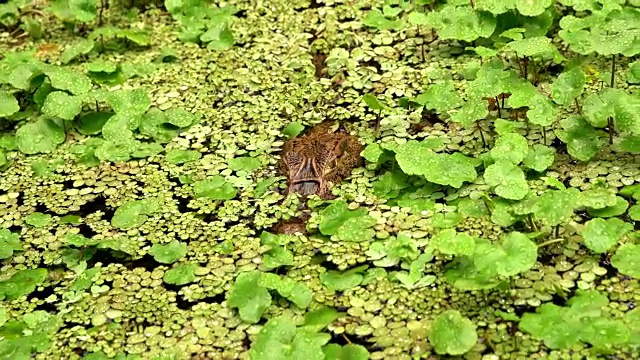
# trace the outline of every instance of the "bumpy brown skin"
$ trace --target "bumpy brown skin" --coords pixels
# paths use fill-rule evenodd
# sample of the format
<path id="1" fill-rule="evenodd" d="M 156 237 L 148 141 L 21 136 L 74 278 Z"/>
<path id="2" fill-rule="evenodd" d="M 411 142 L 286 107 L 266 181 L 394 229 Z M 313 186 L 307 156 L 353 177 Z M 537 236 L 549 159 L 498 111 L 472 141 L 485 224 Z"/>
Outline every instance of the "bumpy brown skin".
<path id="1" fill-rule="evenodd" d="M 309 133 L 298 138 L 291 139 L 284 144 L 281 158 L 278 165 L 280 171 L 287 177 L 288 183 L 287 193 L 296 192 L 304 196 L 315 194 L 324 199 L 332 199 L 330 190 L 332 186 L 351 174 L 352 169 L 363 165 L 363 161 L 360 155 L 363 148 L 355 137 L 345 132 L 333 132 L 330 123 L 323 123 L 313 128 Z"/>

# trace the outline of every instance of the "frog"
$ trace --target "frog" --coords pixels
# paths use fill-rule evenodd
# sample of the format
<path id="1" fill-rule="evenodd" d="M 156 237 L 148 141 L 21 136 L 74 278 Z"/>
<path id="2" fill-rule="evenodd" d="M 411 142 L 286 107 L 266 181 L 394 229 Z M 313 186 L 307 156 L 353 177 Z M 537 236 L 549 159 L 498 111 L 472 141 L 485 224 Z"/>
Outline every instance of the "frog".
<path id="1" fill-rule="evenodd" d="M 345 178 L 351 175 L 352 170 L 363 165 L 363 160 L 361 154 L 363 147 L 357 138 L 339 127 L 337 128 L 330 122 L 324 122 L 317 125 L 304 135 L 290 139 L 284 143 L 281 157 L 278 164 L 278 169 L 287 179 L 288 184 L 286 194 L 297 193 L 305 197 L 315 194 L 326 201 L 335 198 L 331 192 L 331 188 Z"/>
<path id="2" fill-rule="evenodd" d="M 311 195 L 317 195 L 324 200 L 330 200 L 335 198 L 330 189 L 345 178 L 351 175 L 352 170 L 363 165 L 363 159 L 361 155 L 363 148 L 356 137 L 329 122 L 324 122 L 312 128 L 304 135 L 290 139 L 284 143 L 281 156 L 278 165 L 279 172 L 287 178 L 288 186 L 284 193 L 289 194 L 296 193 L 305 198 Z M 312 215 L 304 203 L 300 203 L 301 216 L 278 222 L 272 229 L 275 233 L 284 234 L 306 233 L 306 222 Z"/>

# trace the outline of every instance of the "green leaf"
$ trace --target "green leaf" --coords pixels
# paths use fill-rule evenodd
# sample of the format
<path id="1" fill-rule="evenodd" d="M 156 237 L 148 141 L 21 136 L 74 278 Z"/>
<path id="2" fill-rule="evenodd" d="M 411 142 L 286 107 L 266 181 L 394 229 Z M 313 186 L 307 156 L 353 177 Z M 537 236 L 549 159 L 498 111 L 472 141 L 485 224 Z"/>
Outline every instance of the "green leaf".
<path id="1" fill-rule="evenodd" d="M 130 116 L 142 115 L 148 110 L 151 105 L 151 101 L 146 91 L 142 88 L 138 88 L 133 90 L 121 90 L 105 93 L 105 100 L 117 114 L 121 113 Z"/>
<path id="2" fill-rule="evenodd" d="M 44 282 L 47 276 L 47 270 L 43 268 L 39 268 L 31 270 L 21 270 L 15 273 L 8 279 L 0 282 L 0 299 L 5 299 L 9 301 L 15 300 L 24 295 L 32 293 L 36 288 Z"/>
<path id="3" fill-rule="evenodd" d="M 251 323 L 257 323 L 266 309 L 271 305 L 271 296 L 267 290 L 258 284 L 262 273 L 254 269 L 253 271 L 242 273 L 237 277 L 233 286 L 228 293 L 227 304 L 229 307 L 238 308 L 240 317 L 244 322 Z"/>
<path id="4" fill-rule="evenodd" d="M 584 86 L 586 82 L 586 76 L 580 67 L 575 67 L 563 73 L 558 76 L 551 86 L 551 98 L 558 104 L 566 106 L 570 104 L 574 99 L 582 94 Z"/>
<path id="5" fill-rule="evenodd" d="M 146 221 L 148 216 L 161 210 L 160 204 L 158 198 L 148 198 L 141 200 L 131 200 L 123 204 L 117 208 L 110 223 L 115 227 L 121 229 L 128 229 L 142 226 Z"/>
<path id="6" fill-rule="evenodd" d="M 289 139 L 293 138 L 300 134 L 304 129 L 306 127 L 299 122 L 292 122 L 286 125 L 282 131 L 283 134 Z"/>
<path id="7" fill-rule="evenodd" d="M 640 61 L 636 61 L 632 63 L 631 63 L 627 72 L 627 82 L 631 84 L 640 84 Z"/>
<path id="8" fill-rule="evenodd" d="M 640 245 L 632 244 L 622 244 L 611 258 L 611 264 L 621 273 L 636 278 L 640 278 Z"/>
<path id="9" fill-rule="evenodd" d="M 489 113 L 487 105 L 485 101 L 480 99 L 475 99 L 464 102 L 460 108 L 448 111 L 450 116 L 451 116 L 451 120 L 460 124 L 465 127 L 469 127 L 478 120 L 485 119 Z"/>
<path id="10" fill-rule="evenodd" d="M 206 197 L 213 200 L 229 200 L 236 197 L 237 192 L 233 185 L 225 181 L 224 176 L 216 175 L 205 180 L 198 181 L 194 183 L 194 190 L 196 198 L 202 197 Z"/>
<path id="11" fill-rule="evenodd" d="M 400 145 L 396 151 L 396 159 L 402 170 L 409 175 L 423 175 L 428 181 L 442 185 L 448 185 L 457 188 L 461 187 L 463 182 L 472 182 L 477 176 L 475 169 L 476 163 L 475 159 L 470 158 L 460 153 L 448 154 L 439 154 L 432 151 L 426 141 L 419 142 L 411 139 L 407 143 Z"/>
<path id="12" fill-rule="evenodd" d="M 512 163 L 507 161 L 502 160 L 488 166 L 484 174 L 484 179 L 489 186 L 495 187 L 494 192 L 503 198 L 513 200 L 520 200 L 524 198 L 529 191 L 529 187 L 526 181 L 524 173 L 521 169 Z"/>
<path id="13" fill-rule="evenodd" d="M 485 12 L 475 11 L 470 7 L 457 7 L 452 4 L 448 4 L 441 8 L 438 12 L 434 13 L 432 24 L 438 31 L 439 38 L 444 40 L 449 39 L 462 40 L 467 42 L 471 42 L 481 37 L 488 38 L 494 31 L 496 27 L 496 18 L 491 14 Z"/>
<path id="14" fill-rule="evenodd" d="M 582 111 L 587 121 L 595 127 L 600 128 L 606 127 L 608 123 L 608 118 L 613 117 L 614 115 L 614 107 L 605 101 L 610 99 L 606 96 L 601 96 L 597 93 L 593 93 L 585 98 Z M 602 95 L 607 95 L 604 91 Z"/>
<path id="15" fill-rule="evenodd" d="M 298 307 L 302 309 L 306 308 L 311 302 L 313 294 L 309 288 L 305 285 L 290 279 L 282 278 L 277 283 L 276 289 L 280 295 L 288 299 Z"/>
<path id="16" fill-rule="evenodd" d="M 565 119 L 561 120 L 560 125 L 562 129 L 556 129 L 555 132 L 560 140 L 566 143 L 568 152 L 572 157 L 582 161 L 588 161 L 607 143 L 606 138 L 607 134 L 602 131 L 596 130 L 584 119 L 578 116 L 572 115 Z M 586 113 L 585 108 L 582 113 Z"/>
<path id="17" fill-rule="evenodd" d="M 550 6 L 555 2 L 552 0 L 515 0 L 517 10 L 523 15 L 532 17 L 537 16 L 541 14 Z"/>
<path id="18" fill-rule="evenodd" d="M 362 153 L 362 155 L 367 161 L 371 163 L 378 164 L 385 159 L 385 151 L 379 144 L 375 143 L 371 143 L 366 146 Z"/>
<path id="19" fill-rule="evenodd" d="M 538 253 L 536 244 L 531 241 L 526 235 L 518 232 L 511 232 L 505 236 L 501 244 L 501 246 L 504 251 L 504 255 L 500 261 L 496 263 L 498 267 L 497 271 L 501 275 L 506 277 L 516 275 L 528 271 L 533 267 L 537 260 Z"/>
<path id="20" fill-rule="evenodd" d="M 366 348 L 360 345 L 354 344 L 349 344 L 342 346 L 335 344 L 329 344 L 323 348 L 325 359 L 330 360 L 368 360 L 370 355 Z"/>
<path id="21" fill-rule="evenodd" d="M 95 45 L 94 41 L 90 39 L 82 39 L 77 43 L 65 49 L 61 55 L 61 60 L 63 64 L 67 64 L 79 56 L 89 54 L 93 49 Z"/>
<path id="22" fill-rule="evenodd" d="M 517 165 L 523 160 L 529 151 L 527 139 L 521 135 L 513 133 L 508 133 L 498 138 L 490 153 L 492 157 L 496 162 L 501 161 L 507 161 Z"/>
<path id="23" fill-rule="evenodd" d="M 166 271 L 163 277 L 163 281 L 169 284 L 181 286 L 196 280 L 195 270 L 199 267 L 194 264 L 183 264 Z"/>
<path id="24" fill-rule="evenodd" d="M 548 347 L 552 349 L 568 348 L 578 343 L 582 332 L 583 328 L 577 324 L 566 323 L 563 317 L 564 309 L 552 303 L 546 303 L 536 309 L 536 313 L 524 313 L 518 326 L 524 331 L 530 334 L 535 338 L 544 340 L 544 344 Z"/>
<path id="25" fill-rule="evenodd" d="M 32 154 L 52 152 L 58 144 L 64 142 L 65 138 L 64 130 L 52 120 L 43 118 L 37 119 L 37 121 L 25 124 L 16 131 L 16 140 L 19 150 L 24 153 L 30 155 Z"/>
<path id="26" fill-rule="evenodd" d="M 429 336 L 429 340 L 437 354 L 461 355 L 470 350 L 476 343 L 478 339 L 476 332 L 476 327 L 469 319 L 465 317 L 459 312 L 455 310 L 447 310 L 436 317 L 432 324 Z"/>
<path id="27" fill-rule="evenodd" d="M 319 227 L 320 232 L 325 235 L 334 235 L 338 233 L 340 228 L 348 219 L 365 216 L 367 212 L 363 207 L 356 210 L 349 210 L 347 203 L 341 199 L 333 202 L 321 212 L 321 217 Z"/>
<path id="28" fill-rule="evenodd" d="M 75 95 L 81 95 L 87 93 L 92 87 L 91 80 L 86 75 L 78 73 L 66 67 L 61 67 L 52 65 L 43 66 L 43 71 L 49 78 L 52 87 L 56 89 L 68 91 Z"/>
<path id="29" fill-rule="evenodd" d="M 445 83 L 440 83 L 429 86 L 425 93 L 422 94 L 413 99 L 416 102 L 421 105 L 425 106 L 426 109 L 434 109 L 439 113 L 445 113 L 448 111 L 461 106 L 462 105 L 462 101 L 455 89 L 452 82 L 443 82 Z"/>
<path id="30" fill-rule="evenodd" d="M 114 115 L 112 112 L 106 112 L 100 111 L 98 112 L 90 112 L 82 114 L 77 121 L 78 130 L 81 134 L 88 135 L 95 135 L 100 133 L 104 124 L 108 121 L 110 117 Z"/>
<path id="31" fill-rule="evenodd" d="M 24 221 L 28 224 L 37 228 L 40 228 L 45 227 L 51 223 L 52 217 L 51 215 L 38 212 L 34 212 L 24 218 Z"/>
<path id="32" fill-rule="evenodd" d="M 333 308 L 325 306 L 317 309 L 306 312 L 304 316 L 304 327 L 311 329 L 315 331 L 319 331 L 323 329 L 332 323 L 339 318 L 346 314 L 339 312 Z"/>
<path id="33" fill-rule="evenodd" d="M 517 131 L 515 130 L 521 128 L 525 125 L 524 124 L 512 121 L 510 121 L 502 119 L 495 119 L 494 124 L 495 131 L 500 135 L 504 135 L 508 133 L 511 133 Z"/>
<path id="34" fill-rule="evenodd" d="M 573 215 L 575 208 L 579 205 L 580 193 L 578 189 L 574 188 L 570 188 L 565 190 L 556 190 L 548 191 L 541 195 L 534 205 L 534 215 L 536 219 L 540 220 L 544 225 L 555 226 L 568 220 Z"/>
<path id="35" fill-rule="evenodd" d="M 586 207 L 594 209 L 602 209 L 608 207 L 615 206 L 617 202 L 617 198 L 615 192 L 609 189 L 599 188 L 593 188 L 585 191 L 581 193 L 580 201 L 580 205 Z"/>
<path id="36" fill-rule="evenodd" d="M 373 10 L 369 11 L 361 21 L 366 26 L 377 28 L 379 30 L 401 30 L 405 25 L 402 20 L 397 19 L 391 20 L 386 18 L 377 8 Z"/>
<path id="37" fill-rule="evenodd" d="M 381 110 L 385 108 L 385 107 L 374 95 L 370 94 L 365 94 L 362 98 L 365 103 L 370 109 L 375 110 Z"/>
<path id="38" fill-rule="evenodd" d="M 392 172 L 388 171 L 372 184 L 374 196 L 375 195 L 380 198 L 392 199 L 398 197 L 400 193 L 400 191 L 410 186 L 406 181 L 407 177 L 404 173 L 397 171 Z"/>
<path id="39" fill-rule="evenodd" d="M 238 157 L 236 158 L 229 159 L 228 164 L 228 168 L 233 171 L 244 171 L 249 173 L 261 167 L 262 165 L 259 159 L 251 157 Z"/>
<path id="40" fill-rule="evenodd" d="M 177 240 L 173 240 L 173 241 L 169 243 L 164 245 L 158 244 L 154 244 L 149 250 L 149 254 L 157 261 L 164 264 L 170 264 L 175 262 L 179 260 L 184 257 L 187 253 L 187 245 Z"/>
<path id="41" fill-rule="evenodd" d="M 527 156 L 524 159 L 523 163 L 525 166 L 538 172 L 543 172 L 552 165 L 553 165 L 555 157 L 555 152 L 554 148 L 540 144 L 535 144 L 530 148 L 529 148 Z"/>
<path id="42" fill-rule="evenodd" d="M 82 103 L 79 97 L 67 94 L 66 92 L 60 91 L 53 91 L 47 96 L 42 109 L 43 114 L 47 115 L 47 116 L 60 118 L 66 120 L 73 120 L 82 110 Z"/>
<path id="43" fill-rule="evenodd" d="M 14 251 L 19 251 L 23 250 L 19 235 L 11 232 L 7 229 L 0 229 L 0 259 L 7 259 L 13 256 Z"/>
<path id="44" fill-rule="evenodd" d="M 90 22 L 94 20 L 97 16 L 98 0 L 68 0 L 69 9 L 74 16 L 77 21 L 82 22 Z"/>
<path id="45" fill-rule="evenodd" d="M 588 221 L 581 233 L 584 239 L 586 246 L 591 250 L 597 253 L 604 253 L 614 246 L 621 237 L 628 232 L 633 230 L 633 225 L 616 218 L 608 219 L 597 218 Z"/>
<path id="46" fill-rule="evenodd" d="M 176 165 L 182 164 L 198 160 L 203 156 L 200 152 L 193 150 L 188 150 L 172 149 L 166 152 L 166 160 L 170 163 Z"/>
<path id="47" fill-rule="evenodd" d="M 223 51 L 232 48 L 235 43 L 235 40 L 233 34 L 226 23 L 219 23 L 212 26 L 205 32 L 200 36 L 200 40 L 205 43 L 208 43 L 207 48 L 211 50 L 219 51 Z"/>
<path id="48" fill-rule="evenodd" d="M 295 323 L 284 315 L 276 318 L 269 320 L 261 330 L 256 340 L 252 345 L 249 351 L 249 359 L 272 360 L 296 360 L 300 359 L 311 360 L 324 360 L 325 356 L 321 348 L 331 339 L 330 335 L 316 332 L 303 328 L 296 329 Z"/>
<path id="49" fill-rule="evenodd" d="M 360 285 L 364 278 L 362 274 L 367 268 L 367 265 L 356 267 L 343 272 L 334 270 L 330 270 L 320 274 L 320 282 L 330 290 L 337 291 L 344 291 Z"/>
<path id="50" fill-rule="evenodd" d="M 628 201 L 621 197 L 617 196 L 616 198 L 616 202 L 614 205 L 605 207 L 600 209 L 596 209 L 588 208 L 587 210 L 588 214 L 594 217 L 601 217 L 606 218 L 618 216 L 624 214 L 627 210 L 629 206 Z"/>
<path id="51" fill-rule="evenodd" d="M 440 252 L 444 254 L 459 255 L 471 255 L 474 253 L 475 245 L 475 241 L 473 237 L 465 233 L 458 233 L 453 229 L 445 229 L 436 234 L 430 241 L 429 245 L 432 246 Z"/>
<path id="52" fill-rule="evenodd" d="M 640 221 L 640 204 L 636 204 L 636 205 L 631 206 L 628 211 L 628 214 L 631 219 L 635 221 Z"/>
<path id="53" fill-rule="evenodd" d="M 18 102 L 16 98 L 10 93 L 4 90 L 0 90 L 0 117 L 7 117 L 21 110 Z"/>

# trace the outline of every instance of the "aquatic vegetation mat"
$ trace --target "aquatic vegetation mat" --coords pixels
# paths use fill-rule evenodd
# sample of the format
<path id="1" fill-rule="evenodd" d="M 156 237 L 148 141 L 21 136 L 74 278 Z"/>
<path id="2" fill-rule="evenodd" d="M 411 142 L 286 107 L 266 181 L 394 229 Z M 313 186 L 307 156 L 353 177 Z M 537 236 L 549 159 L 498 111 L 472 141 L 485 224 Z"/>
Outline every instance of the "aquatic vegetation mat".
<path id="1" fill-rule="evenodd" d="M 640 2 L 635 0 L 445 1 L 364 0 L 216 1 L 183 0 L 118 2 L 90 0 L 35 2 L 11 0 L 0 5 L 0 359 L 405 359 L 426 358 L 505 359 L 637 359 L 640 352 L 640 141 Z"/>

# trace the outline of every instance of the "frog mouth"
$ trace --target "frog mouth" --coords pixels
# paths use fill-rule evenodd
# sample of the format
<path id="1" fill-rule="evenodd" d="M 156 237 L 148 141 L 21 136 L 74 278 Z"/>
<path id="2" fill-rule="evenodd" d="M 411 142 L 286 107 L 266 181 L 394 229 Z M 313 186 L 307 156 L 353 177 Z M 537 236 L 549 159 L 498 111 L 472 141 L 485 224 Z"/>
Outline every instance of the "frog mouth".
<path id="1" fill-rule="evenodd" d="M 317 178 L 305 178 L 301 179 L 298 179 L 291 182 L 289 186 L 289 193 L 295 192 L 301 195 L 306 196 L 319 193 L 322 184 L 322 180 Z"/>

